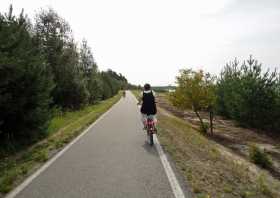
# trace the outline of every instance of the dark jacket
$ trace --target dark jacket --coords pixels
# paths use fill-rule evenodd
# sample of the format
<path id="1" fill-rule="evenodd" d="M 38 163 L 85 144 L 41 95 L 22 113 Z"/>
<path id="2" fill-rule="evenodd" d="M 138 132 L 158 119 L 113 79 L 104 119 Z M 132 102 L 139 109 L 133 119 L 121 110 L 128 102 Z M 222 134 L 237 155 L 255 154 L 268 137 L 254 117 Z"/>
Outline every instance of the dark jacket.
<path id="1" fill-rule="evenodd" d="M 155 115 L 157 112 L 157 110 L 155 102 L 155 98 L 153 93 L 152 91 L 146 92 L 148 91 L 144 92 L 143 93 L 142 100 L 141 113 L 149 115 Z"/>

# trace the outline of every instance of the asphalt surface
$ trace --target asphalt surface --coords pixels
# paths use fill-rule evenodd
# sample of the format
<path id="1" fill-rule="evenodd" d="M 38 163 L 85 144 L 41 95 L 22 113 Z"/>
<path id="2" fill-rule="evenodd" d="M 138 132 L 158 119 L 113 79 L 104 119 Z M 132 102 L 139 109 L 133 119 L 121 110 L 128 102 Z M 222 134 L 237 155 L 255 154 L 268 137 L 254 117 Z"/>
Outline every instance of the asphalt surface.
<path id="1" fill-rule="evenodd" d="M 174 198 L 173 193 L 156 149 L 148 144 L 146 140 L 146 136 L 142 129 L 142 125 L 140 121 L 140 113 L 135 100 L 129 91 L 126 96 L 118 103 L 87 133 L 43 172 L 37 177 L 24 189 L 15 197 L 20 198 L 122 198 Z"/>

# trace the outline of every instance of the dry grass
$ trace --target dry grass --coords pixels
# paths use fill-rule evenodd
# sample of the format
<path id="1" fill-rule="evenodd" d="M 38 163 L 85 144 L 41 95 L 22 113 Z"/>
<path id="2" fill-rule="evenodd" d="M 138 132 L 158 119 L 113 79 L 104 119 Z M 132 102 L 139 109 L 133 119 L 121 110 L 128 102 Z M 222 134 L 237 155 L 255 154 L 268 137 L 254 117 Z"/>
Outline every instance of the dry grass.
<path id="1" fill-rule="evenodd" d="M 262 132 L 255 129 L 244 128 L 239 125 L 236 121 L 226 119 L 220 116 L 216 115 L 214 118 L 214 134 L 208 136 L 208 138 L 214 141 L 218 144 L 223 146 L 227 148 L 232 155 L 237 155 L 249 163 L 251 162 L 250 149 L 252 144 L 259 148 L 272 162 L 269 166 L 263 166 L 259 163 L 255 163 L 261 168 L 266 168 L 274 178 L 280 180 L 280 150 L 278 145 L 279 143 L 279 137 L 271 136 L 269 132 L 262 131 Z M 200 129 L 200 123 L 195 113 L 190 110 L 181 110 L 173 106 L 168 99 L 168 94 L 161 94 L 157 97 L 158 105 L 172 114 L 185 120 L 195 130 Z M 200 112 L 203 119 L 206 123 L 209 123 L 209 117 L 208 113 L 204 112 Z"/>
<path id="2" fill-rule="evenodd" d="M 186 179 L 197 197 L 209 197 L 218 198 L 222 197 L 231 198 L 243 197 L 245 198 L 252 197 L 256 198 L 269 197 L 279 197 L 279 192 L 277 192 L 279 188 L 278 183 L 272 183 L 267 180 L 265 172 L 260 172 L 257 177 L 252 177 L 250 172 L 248 166 L 241 163 L 238 163 L 233 159 L 227 157 L 221 153 L 221 146 L 218 147 L 216 143 L 208 139 L 197 131 L 196 131 L 187 123 L 183 120 L 170 114 L 164 110 L 160 109 L 158 116 L 159 122 L 159 138 L 161 143 L 164 148 L 171 156 L 175 162 L 177 167 Z"/>

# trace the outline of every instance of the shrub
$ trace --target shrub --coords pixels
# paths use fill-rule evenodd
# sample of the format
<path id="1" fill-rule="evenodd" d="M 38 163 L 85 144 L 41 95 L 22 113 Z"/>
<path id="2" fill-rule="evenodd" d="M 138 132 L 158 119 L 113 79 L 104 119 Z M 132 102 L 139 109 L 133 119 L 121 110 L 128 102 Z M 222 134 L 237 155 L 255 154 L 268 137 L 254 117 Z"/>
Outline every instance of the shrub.
<path id="1" fill-rule="evenodd" d="M 255 145 L 251 145 L 250 147 L 249 154 L 250 160 L 256 164 L 264 168 L 270 168 L 272 166 L 272 162 L 270 158 L 266 152 L 264 151 L 266 150 L 262 150 Z"/>
<path id="2" fill-rule="evenodd" d="M 199 127 L 199 132 L 202 132 L 200 133 L 206 134 L 208 132 L 209 128 L 209 124 L 204 122 L 204 124 L 203 128 L 201 124 Z"/>

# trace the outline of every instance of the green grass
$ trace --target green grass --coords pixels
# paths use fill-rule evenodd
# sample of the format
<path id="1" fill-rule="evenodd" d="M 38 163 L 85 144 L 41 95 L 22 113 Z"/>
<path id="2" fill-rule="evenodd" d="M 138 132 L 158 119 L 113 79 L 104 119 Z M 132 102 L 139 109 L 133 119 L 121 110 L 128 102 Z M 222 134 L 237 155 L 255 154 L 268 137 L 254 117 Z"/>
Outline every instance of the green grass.
<path id="1" fill-rule="evenodd" d="M 61 127 L 66 126 L 72 122 L 75 121 L 85 115 L 89 114 L 89 113 L 94 111 L 98 111 L 98 108 L 103 107 L 101 106 L 100 105 L 105 102 L 103 101 L 99 103 L 99 104 L 87 106 L 82 109 L 83 110 L 75 111 L 70 111 L 62 113 L 62 112 L 57 113 L 58 115 L 54 117 L 51 121 L 47 130 L 47 133 L 51 135 L 61 128 Z M 107 102 L 106 100 L 105 103 Z"/>
<path id="2" fill-rule="evenodd" d="M 68 112 L 58 115 L 52 119 L 49 126 L 47 131 L 49 135 L 43 140 L 22 151 L 15 155 L 8 157 L 0 161 L 0 197 L 2 197 L 11 190 L 12 190 L 14 186 L 20 182 L 27 176 L 33 172 L 57 152 L 74 138 L 78 135 L 88 126 L 92 123 L 105 112 L 114 104 L 120 99 L 121 95 L 120 94 L 94 105 L 88 106 L 78 111 Z"/>
<path id="3" fill-rule="evenodd" d="M 139 90 L 131 90 L 131 91 L 133 94 L 137 99 L 138 101 L 140 99 L 141 95 L 141 91 Z"/>

